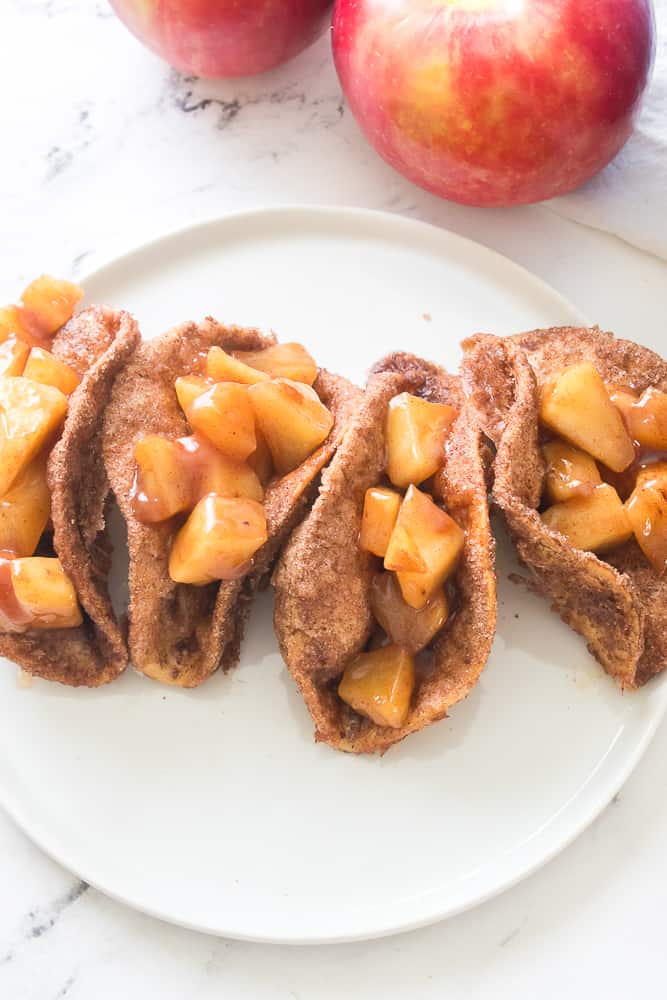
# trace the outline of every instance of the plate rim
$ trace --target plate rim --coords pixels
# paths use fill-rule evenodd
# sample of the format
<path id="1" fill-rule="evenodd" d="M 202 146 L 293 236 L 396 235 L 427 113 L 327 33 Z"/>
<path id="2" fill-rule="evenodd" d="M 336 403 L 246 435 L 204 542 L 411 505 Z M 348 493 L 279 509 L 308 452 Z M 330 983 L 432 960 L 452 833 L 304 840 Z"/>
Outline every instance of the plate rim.
<path id="1" fill-rule="evenodd" d="M 570 829 L 537 858 L 496 878 L 485 891 L 475 893 L 468 899 L 448 905 L 442 899 L 444 889 L 438 889 L 420 917 L 401 920 L 394 906 L 389 917 L 373 929 L 358 928 L 347 933 L 281 934 L 258 934 L 232 927 L 214 926 L 183 919 L 133 898 L 130 892 L 121 893 L 104 884 L 104 878 L 91 877 L 69 857 L 67 847 L 25 815 L 20 803 L 12 799 L 4 785 L 0 783 L 0 807 L 35 845 L 64 868 L 110 898 L 146 915 L 189 930 L 246 942 L 281 945 L 321 945 L 378 939 L 422 928 L 471 909 L 499 895 L 532 875 L 572 844 L 599 816 L 626 782 L 644 755 L 667 711 L 667 671 L 660 680 L 655 678 L 649 717 L 632 751 L 610 777 Z M 385 227 L 392 226 L 407 233 L 426 230 L 431 236 L 454 245 L 459 245 L 516 274 L 518 278 L 559 304 L 583 325 L 590 325 L 590 320 L 564 295 L 542 278 L 495 249 L 439 225 L 392 212 L 349 206 L 292 203 L 277 205 L 267 205 L 199 218 L 190 223 L 166 229 L 116 252 L 112 248 L 95 266 L 77 278 L 84 285 L 104 277 L 105 272 L 135 256 L 154 251 L 162 244 L 219 227 L 262 219 L 282 220 L 297 215 L 313 224 L 333 218 Z"/>

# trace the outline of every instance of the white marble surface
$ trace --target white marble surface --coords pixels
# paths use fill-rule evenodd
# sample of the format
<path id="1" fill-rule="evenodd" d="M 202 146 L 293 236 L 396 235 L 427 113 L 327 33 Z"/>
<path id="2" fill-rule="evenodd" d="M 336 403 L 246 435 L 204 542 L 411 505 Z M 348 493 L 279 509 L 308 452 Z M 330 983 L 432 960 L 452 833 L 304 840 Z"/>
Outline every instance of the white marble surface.
<path id="1" fill-rule="evenodd" d="M 297 201 L 360 205 L 399 212 L 444 225 L 498 249 L 539 273 L 600 323 L 637 338 L 667 315 L 667 265 L 613 239 L 563 220 L 546 210 L 480 211 L 444 204 L 405 183 L 370 152 L 343 106 L 325 39 L 292 64 L 260 80 L 215 85 L 182 78 L 140 48 L 115 20 L 103 0 L 4 0 L 0 13 L 3 154 L 0 160 L 0 300 L 9 299 L 35 272 L 79 273 L 120 248 L 154 233 L 232 209 Z M 666 789 L 667 729 L 663 726 L 642 763 L 612 806 L 571 848 L 539 873 L 496 900 L 441 925 L 383 941 L 308 949 L 255 946 L 196 935 L 137 914 L 91 890 L 46 858 L 0 812 L 0 997 L 10 1000 L 104 1000 L 124 995 L 141 1000 L 226 997 L 283 1000 L 314 998 L 528 998 L 664 996 L 664 912 L 667 901 L 667 802 Z"/>

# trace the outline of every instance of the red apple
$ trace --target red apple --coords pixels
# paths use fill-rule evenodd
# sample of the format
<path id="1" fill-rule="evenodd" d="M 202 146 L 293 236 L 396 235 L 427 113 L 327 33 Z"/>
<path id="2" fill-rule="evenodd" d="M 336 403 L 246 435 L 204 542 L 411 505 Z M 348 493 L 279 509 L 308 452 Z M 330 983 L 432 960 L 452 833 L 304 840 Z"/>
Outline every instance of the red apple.
<path id="1" fill-rule="evenodd" d="M 214 78 L 236 77 L 261 73 L 290 59 L 317 39 L 327 25 L 331 0 L 111 0 L 112 7 L 131 32 L 141 41 L 176 68 L 190 74 Z"/>
<path id="2" fill-rule="evenodd" d="M 335 62 L 346 98 L 363 131 L 382 157 L 409 179 L 440 196 L 466 204 L 496 206 L 530 203 L 571 191 L 602 168 L 626 143 L 652 66 L 654 25 L 650 0 L 338 0 L 335 10 L 333 40 Z"/>

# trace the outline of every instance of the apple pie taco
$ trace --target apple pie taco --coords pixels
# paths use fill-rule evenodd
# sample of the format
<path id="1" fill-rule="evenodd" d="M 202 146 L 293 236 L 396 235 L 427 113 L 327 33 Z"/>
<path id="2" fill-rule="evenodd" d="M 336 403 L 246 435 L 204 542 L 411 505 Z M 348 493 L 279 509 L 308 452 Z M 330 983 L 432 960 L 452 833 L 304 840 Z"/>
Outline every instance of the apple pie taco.
<path id="1" fill-rule="evenodd" d="M 490 530 L 480 433 L 471 415 L 459 379 L 408 353 L 390 354 L 372 370 L 362 402 L 332 462 L 323 473 L 318 499 L 283 551 L 275 572 L 275 627 L 282 654 L 315 723 L 315 738 L 337 749 L 357 753 L 383 752 L 409 734 L 445 717 L 450 707 L 466 696 L 478 680 L 490 652 L 496 620 L 494 544 Z"/>
<path id="2" fill-rule="evenodd" d="M 505 339 L 480 334 L 466 342 L 465 378 L 485 431 L 495 446 L 493 500 L 503 515 L 533 589 L 549 598 L 562 619 L 586 639 L 590 651 L 623 689 L 641 685 L 665 667 L 667 655 L 667 364 L 654 352 L 595 328 L 565 328 L 538 330 Z"/>
<path id="3" fill-rule="evenodd" d="M 321 470 L 330 459 L 362 392 L 344 379 L 319 368 L 301 344 L 279 343 L 255 330 L 223 325 L 208 317 L 202 324 L 186 323 L 141 346 L 117 382 L 106 414 L 104 452 L 110 481 L 127 526 L 129 554 L 129 648 L 136 669 L 157 680 L 182 687 L 198 686 L 219 667 L 227 670 L 237 663 L 245 621 L 254 592 L 267 580 L 278 551 L 311 502 Z"/>
<path id="4" fill-rule="evenodd" d="M 114 380 L 136 346 L 139 337 L 135 321 L 127 313 L 95 306 L 72 315 L 83 292 L 75 285 L 42 275 L 24 291 L 21 305 L 0 310 L 0 654 L 18 663 L 27 673 L 71 685 L 97 686 L 113 679 L 127 666 L 125 637 L 114 615 L 107 588 L 111 549 L 105 529 L 105 511 L 109 489 L 102 458 L 101 435 L 103 412 Z"/>

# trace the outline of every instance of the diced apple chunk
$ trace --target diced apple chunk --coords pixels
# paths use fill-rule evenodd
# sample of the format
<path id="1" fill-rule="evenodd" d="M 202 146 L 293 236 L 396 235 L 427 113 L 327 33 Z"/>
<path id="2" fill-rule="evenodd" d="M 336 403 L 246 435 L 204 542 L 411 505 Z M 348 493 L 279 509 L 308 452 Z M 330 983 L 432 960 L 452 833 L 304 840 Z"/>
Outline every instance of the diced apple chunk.
<path id="1" fill-rule="evenodd" d="M 14 633 L 24 631 L 31 618 L 18 602 L 15 595 L 11 577 L 12 552 L 4 553 L 0 551 L 0 633 Z"/>
<path id="2" fill-rule="evenodd" d="M 667 394 L 655 388 L 648 388 L 635 404 L 627 408 L 625 415 L 630 435 L 642 448 L 667 451 Z"/>
<path id="3" fill-rule="evenodd" d="M 0 377 L 0 496 L 4 495 L 21 472 L 54 436 L 61 426 L 67 411 L 67 397 L 59 390 L 22 377 Z"/>
<path id="4" fill-rule="evenodd" d="M 284 378 L 277 378 L 271 381 L 258 383 L 249 387 L 248 392 L 259 427 L 270 450 L 276 472 L 282 475 L 288 473 L 298 466 L 328 437 L 334 422 L 333 417 L 310 386 Z"/>
<path id="5" fill-rule="evenodd" d="M 395 527 L 390 540 L 384 562 L 385 570 L 395 570 L 404 600 L 413 608 L 422 609 L 455 568 L 464 546 L 464 531 L 451 516 L 435 504 L 432 498 L 414 486 L 410 486 L 401 505 Z M 401 569 L 394 555 L 396 535 L 402 547 L 406 538 L 423 563 L 425 568 L 417 571 Z"/>
<path id="6" fill-rule="evenodd" d="M 208 379 L 195 375 L 181 376 L 176 379 L 174 385 L 177 398 L 180 406 L 186 416 L 191 405 L 202 395 L 212 388 L 212 383 Z"/>
<path id="7" fill-rule="evenodd" d="M 76 371 L 66 364 L 55 358 L 53 354 L 39 347 L 33 347 L 30 351 L 23 373 L 24 377 L 29 378 L 36 382 L 58 388 L 64 395 L 69 395 L 79 386 L 80 378 Z"/>
<path id="8" fill-rule="evenodd" d="M 419 484 L 432 475 L 445 463 L 445 441 L 450 428 L 457 415 L 457 409 L 446 404 L 434 403 L 405 392 L 393 397 L 388 408 L 386 426 L 387 448 L 388 452 L 387 473 L 392 483 L 401 488 L 405 488 L 411 484 Z"/>
<path id="9" fill-rule="evenodd" d="M 75 591 L 58 558 L 29 557 L 16 559 L 11 562 L 11 579 L 17 601 L 30 617 L 29 627 L 40 629 L 57 629 L 78 627 L 82 622 L 82 617 Z"/>
<path id="10" fill-rule="evenodd" d="M 667 481 L 655 477 L 638 484 L 625 505 L 628 520 L 638 544 L 653 567 L 658 573 L 663 574 L 667 565 Z"/>
<path id="11" fill-rule="evenodd" d="M 638 470 L 636 476 L 636 487 L 647 485 L 667 486 L 667 461 L 659 461 L 641 466 Z"/>
<path id="12" fill-rule="evenodd" d="M 596 368 L 590 362 L 584 362 L 565 369 L 542 389 L 539 416 L 544 425 L 616 472 L 622 472 L 635 458 L 634 447 L 621 415 L 610 399 L 602 379 Z"/>
<path id="13" fill-rule="evenodd" d="M 542 446 L 542 453 L 545 460 L 545 478 L 544 487 L 547 498 L 551 503 L 568 500 L 575 496 L 587 496 L 591 494 L 595 486 L 602 482 L 595 460 L 580 450 L 560 441 L 552 441 Z"/>
<path id="14" fill-rule="evenodd" d="M 26 361 L 30 352 L 29 346 L 23 341 L 12 334 L 0 343 L 0 376 L 19 376 L 23 374 Z"/>
<path id="15" fill-rule="evenodd" d="M 419 549 L 417 541 L 414 536 L 410 523 L 398 517 L 387 544 L 384 559 L 384 568 L 396 572 L 404 572 L 425 573 L 427 568 L 426 562 Z"/>
<path id="16" fill-rule="evenodd" d="M 191 478 L 177 443 L 157 435 L 147 435 L 135 443 L 134 455 L 137 466 L 132 493 L 132 504 L 135 517 L 143 523 L 161 522 L 189 509 L 193 503 Z"/>
<path id="17" fill-rule="evenodd" d="M 193 429 L 202 434 L 230 459 L 243 462 L 256 449 L 255 416 L 248 394 L 248 386 L 228 382 L 215 384 L 193 402 L 186 411 L 187 418 Z"/>
<path id="18" fill-rule="evenodd" d="M 47 275 L 43 275 L 29 284 L 22 294 L 22 301 L 26 309 L 34 319 L 45 336 L 50 337 L 66 322 L 71 318 L 77 305 L 84 293 L 80 287 L 70 282 L 56 279 Z"/>
<path id="19" fill-rule="evenodd" d="M 384 558 L 390 538 L 394 528 L 401 502 L 401 495 L 394 490 L 378 487 L 367 489 L 365 494 L 359 542 L 362 549 L 380 557 Z"/>
<path id="20" fill-rule="evenodd" d="M 169 563 L 169 573 L 174 582 L 198 585 L 205 585 L 214 581 L 235 579 L 245 574 L 251 567 L 254 554 L 267 541 L 267 530 L 264 509 L 260 503 L 249 499 L 223 497 L 208 495 L 197 504 L 186 522 L 174 538 Z"/>
<path id="21" fill-rule="evenodd" d="M 267 374 L 273 378 L 283 378 L 309 385 L 313 384 L 318 374 L 318 368 L 314 360 L 302 345 L 298 343 L 283 343 L 273 345 L 261 350 L 253 351 L 235 351 L 234 356 L 252 368 Z"/>
<path id="22" fill-rule="evenodd" d="M 181 461 L 186 469 L 191 483 L 192 506 L 209 493 L 215 493 L 221 496 L 244 497 L 258 501 L 263 500 L 263 488 L 256 474 L 247 462 L 237 462 L 229 459 L 202 436 L 196 434 L 176 440 L 176 444 L 179 450 Z"/>
<path id="23" fill-rule="evenodd" d="M 374 575 L 371 587 L 371 606 L 375 619 L 393 643 L 411 653 L 416 654 L 428 644 L 444 625 L 449 615 L 448 601 L 443 587 L 438 588 L 426 604 L 420 609 L 411 608 L 403 599 L 397 577 L 392 573 L 385 572 Z"/>
<path id="24" fill-rule="evenodd" d="M 390 645 L 375 650 L 357 655 L 346 668 L 338 688 L 339 697 L 354 710 L 368 718 L 377 725 L 398 728 L 404 725 L 407 718 L 415 682 L 415 668 L 413 659 L 409 652 L 394 645 Z"/>
<path id="25" fill-rule="evenodd" d="M 261 483 L 264 487 L 268 483 L 273 474 L 273 460 L 266 440 L 259 427 L 256 422 L 255 432 L 256 438 L 256 450 L 248 456 L 247 462 L 255 472 Z"/>
<path id="26" fill-rule="evenodd" d="M 0 501 L 0 551 L 11 554 L 16 557 L 25 557 L 32 556 L 47 525 L 50 514 L 50 495 L 46 475 L 46 457 L 40 456 L 27 466 Z"/>
<path id="27" fill-rule="evenodd" d="M 600 553 L 614 548 L 628 541 L 632 534 L 632 530 L 622 503 L 615 488 L 605 483 L 596 487 L 589 497 L 577 497 L 551 506 L 542 515 L 543 522 L 550 528 L 566 536 L 574 548 Z"/>
<path id="28" fill-rule="evenodd" d="M 628 388 L 624 386 L 616 384 L 606 384 L 605 387 L 611 401 L 621 414 L 629 431 L 629 418 L 631 409 L 638 400 L 638 395 Z"/>
<path id="29" fill-rule="evenodd" d="M 0 343 L 12 335 L 30 346 L 37 339 L 44 339 L 38 337 L 38 333 L 30 321 L 30 317 L 22 307 L 14 305 L 0 307 Z"/>
<path id="30" fill-rule="evenodd" d="M 262 381 L 267 381 L 270 376 L 264 372 L 251 367 L 236 357 L 232 356 L 219 347 L 213 346 L 208 353 L 206 363 L 206 375 L 214 381 L 227 381 L 250 385 Z"/>

